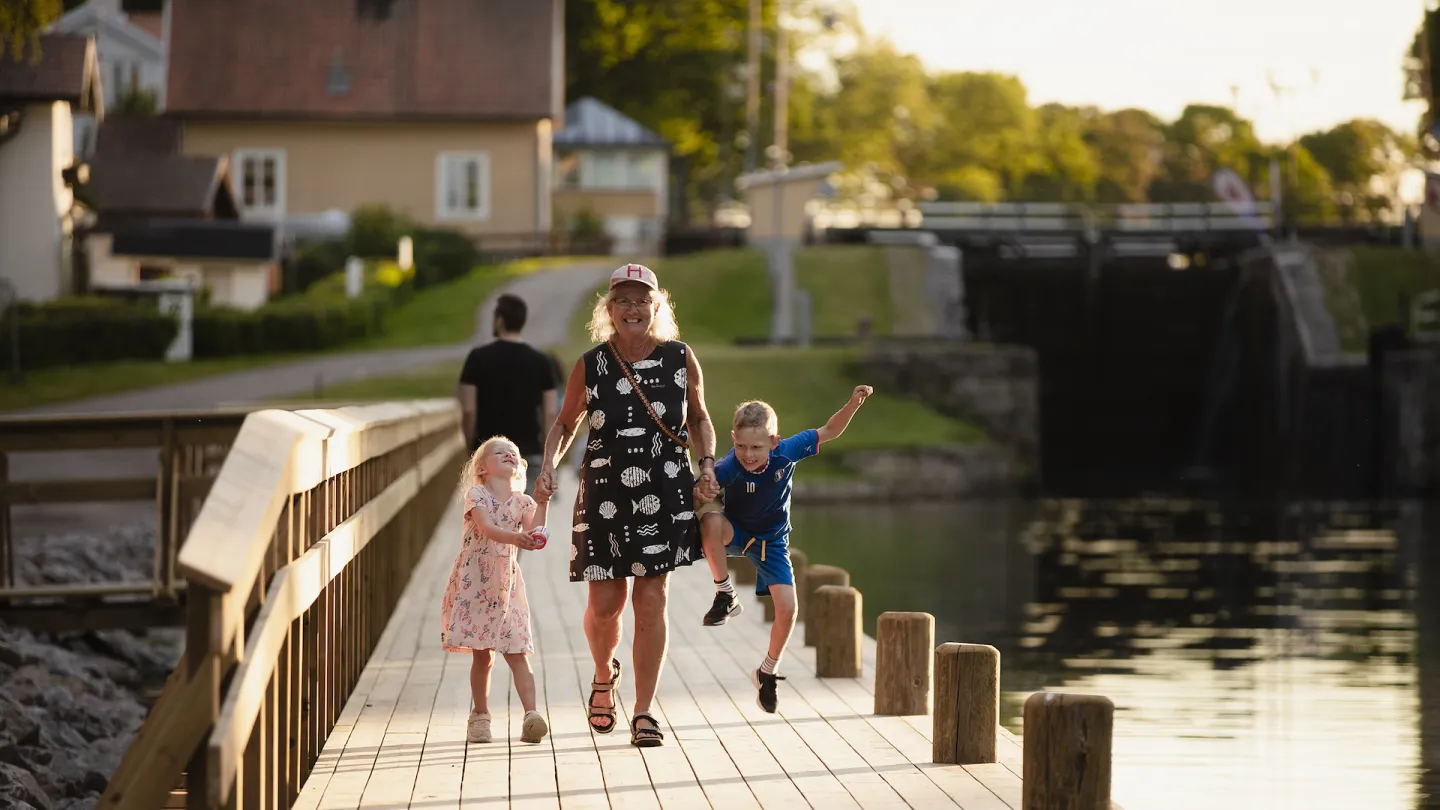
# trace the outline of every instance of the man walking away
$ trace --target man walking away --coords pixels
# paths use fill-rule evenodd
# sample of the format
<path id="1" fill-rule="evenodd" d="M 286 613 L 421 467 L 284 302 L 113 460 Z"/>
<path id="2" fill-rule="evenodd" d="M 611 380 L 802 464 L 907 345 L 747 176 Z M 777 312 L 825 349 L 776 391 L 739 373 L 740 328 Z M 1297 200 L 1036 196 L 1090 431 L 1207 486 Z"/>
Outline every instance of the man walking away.
<path id="1" fill-rule="evenodd" d="M 532 492 L 540 468 L 543 432 L 548 430 L 557 413 L 557 378 L 550 358 L 524 341 L 521 336 L 529 310 L 523 299 L 506 293 L 497 300 L 493 320 L 494 341 L 471 350 L 461 371 L 457 394 L 462 408 L 462 426 L 471 454 L 489 437 L 502 434 L 514 442 L 530 466 L 526 493 Z"/>

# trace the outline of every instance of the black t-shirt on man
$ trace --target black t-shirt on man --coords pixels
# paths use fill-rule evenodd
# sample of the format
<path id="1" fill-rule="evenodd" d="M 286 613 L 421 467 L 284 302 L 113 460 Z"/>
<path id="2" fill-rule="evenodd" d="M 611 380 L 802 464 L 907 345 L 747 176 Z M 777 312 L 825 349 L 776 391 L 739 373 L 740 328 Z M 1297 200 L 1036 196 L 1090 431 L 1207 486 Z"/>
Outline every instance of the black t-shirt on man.
<path id="1" fill-rule="evenodd" d="M 504 435 L 514 442 L 522 455 L 530 456 L 542 454 L 540 415 L 543 392 L 558 388 L 554 365 L 548 356 L 524 342 L 499 339 L 471 350 L 461 372 L 460 383 L 476 386 L 475 438 L 471 452 L 492 435 Z"/>

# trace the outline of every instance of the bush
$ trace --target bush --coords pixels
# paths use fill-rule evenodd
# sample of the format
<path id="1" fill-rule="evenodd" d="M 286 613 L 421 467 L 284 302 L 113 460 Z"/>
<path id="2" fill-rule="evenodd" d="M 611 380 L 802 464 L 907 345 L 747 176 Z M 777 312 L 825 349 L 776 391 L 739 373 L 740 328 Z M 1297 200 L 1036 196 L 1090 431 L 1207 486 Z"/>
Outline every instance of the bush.
<path id="1" fill-rule="evenodd" d="M 461 233 L 446 229 L 418 229 L 413 234 L 415 270 L 414 282 L 417 289 L 455 280 L 469 273 L 480 261 L 480 254 L 471 238 Z"/>
<path id="2" fill-rule="evenodd" d="M 237 355 L 320 351 L 335 348 L 354 341 L 380 334 L 383 330 L 385 314 L 407 295 L 395 289 L 371 288 L 356 299 L 344 298 L 343 275 L 339 283 L 339 297 L 331 294 L 335 284 L 328 279 L 314 287 L 316 293 L 276 300 L 252 312 L 220 307 L 208 307 L 197 311 L 193 323 L 195 357 L 220 357 Z"/>
<path id="3" fill-rule="evenodd" d="M 398 213 L 383 205 L 359 206 L 351 215 L 351 226 L 346 240 L 351 254 L 364 258 L 393 258 L 396 253 L 398 241 L 402 236 L 415 233 L 417 229 L 415 223 L 405 215 Z"/>
<path id="4" fill-rule="evenodd" d="M 176 336 L 178 325 L 174 318 L 160 312 L 153 301 L 128 302 L 96 297 L 76 297 L 55 300 L 44 304 L 21 304 L 17 309 L 22 369 L 30 370 L 62 366 L 95 364 L 127 360 L 160 360 Z M 11 355 L 12 324 L 6 318 L 0 318 L 0 360 L 7 364 Z"/>

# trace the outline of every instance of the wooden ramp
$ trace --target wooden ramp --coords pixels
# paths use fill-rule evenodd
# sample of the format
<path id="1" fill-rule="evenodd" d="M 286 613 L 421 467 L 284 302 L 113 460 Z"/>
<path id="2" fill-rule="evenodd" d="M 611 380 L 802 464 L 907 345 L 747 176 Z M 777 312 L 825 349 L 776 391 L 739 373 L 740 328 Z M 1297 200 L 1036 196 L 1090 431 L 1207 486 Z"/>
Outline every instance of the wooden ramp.
<path id="1" fill-rule="evenodd" d="M 619 656 L 625 667 L 617 730 L 608 736 L 590 733 L 584 707 L 593 668 L 582 628 L 585 586 L 567 581 L 568 543 L 559 537 L 542 551 L 525 553 L 522 560 L 533 616 L 537 653 L 532 659 L 540 711 L 547 716 L 553 733 L 538 746 L 519 742 L 522 710 L 503 661 L 496 661 L 490 698 L 496 739 L 492 744 L 466 744 L 470 656 L 443 653 L 439 646 L 439 606 L 448 570 L 459 543 L 460 502 L 452 503 L 298 800 L 298 808 L 441 808 L 463 806 L 532 808 L 636 808 L 744 810 L 748 808 L 963 808 L 967 810 L 1019 810 L 1021 803 L 1021 748 L 1016 738 L 1000 730 L 1000 764 L 967 766 L 931 765 L 930 717 L 873 717 L 874 641 L 867 638 L 863 678 L 817 679 L 813 651 L 802 646 L 797 633 L 782 663 L 779 714 L 760 711 L 747 673 L 763 659 L 769 628 L 748 585 L 741 594 L 747 611 L 722 628 L 703 628 L 700 619 L 714 595 L 704 564 L 682 569 L 670 578 L 670 647 L 654 711 L 667 735 L 666 746 L 642 751 L 628 745 L 628 711 L 634 696 L 629 651 L 632 616 L 626 612 L 626 635 Z M 550 522 L 553 528 L 567 523 L 574 490 L 568 486 L 558 493 Z"/>

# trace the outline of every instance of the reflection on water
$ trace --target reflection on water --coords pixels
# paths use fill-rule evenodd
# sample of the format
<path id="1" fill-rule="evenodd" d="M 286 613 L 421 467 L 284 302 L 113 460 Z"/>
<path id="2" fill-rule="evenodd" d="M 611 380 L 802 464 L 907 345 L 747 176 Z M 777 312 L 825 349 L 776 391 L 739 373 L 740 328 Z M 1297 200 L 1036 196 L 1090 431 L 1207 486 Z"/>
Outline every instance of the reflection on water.
<path id="1" fill-rule="evenodd" d="M 984 501 L 879 507 L 873 505 L 796 507 L 795 540 L 816 561 L 845 566 L 864 595 L 868 632 L 885 610 L 924 610 L 936 615 L 937 639 L 991 643 L 1002 651 L 1002 723 L 1021 734 L 1021 704 L 1032 691 L 1048 689 L 1106 695 L 1117 705 L 1113 794 L 1126 808 L 1206 808 L 1411 810 L 1440 807 L 1440 581 L 1440 506 L 1398 505 L 1376 511 L 1345 504 L 1259 504 L 1241 508 L 1200 502 L 1149 499 L 1125 501 Z"/>

